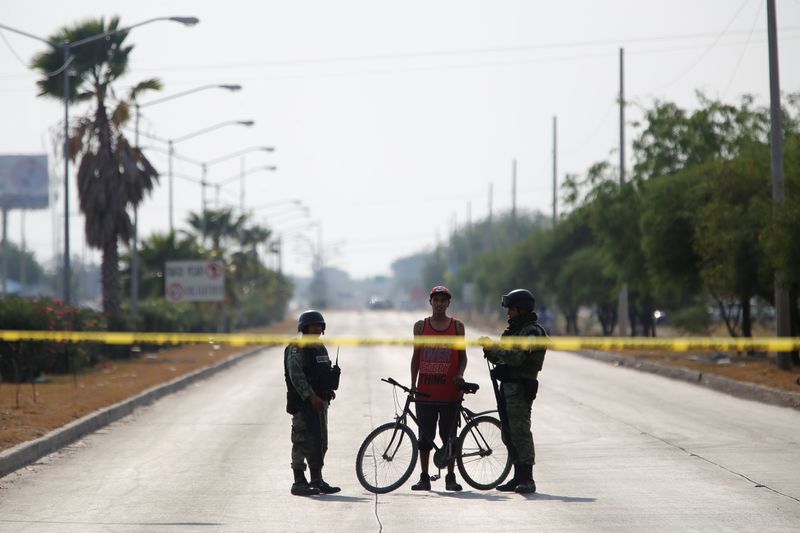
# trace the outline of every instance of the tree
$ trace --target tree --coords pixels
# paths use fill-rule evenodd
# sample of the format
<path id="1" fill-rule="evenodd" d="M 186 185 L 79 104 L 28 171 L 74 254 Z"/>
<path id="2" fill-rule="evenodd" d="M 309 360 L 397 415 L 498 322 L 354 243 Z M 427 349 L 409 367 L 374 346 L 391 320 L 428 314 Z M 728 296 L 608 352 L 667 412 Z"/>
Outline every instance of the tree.
<path id="1" fill-rule="evenodd" d="M 8 269 L 8 278 L 23 282 L 26 284 L 35 285 L 44 282 L 45 278 L 44 270 L 30 251 L 23 251 L 13 242 L 7 241 L 5 250 L 0 253 L 0 258 L 2 257 L 2 253 L 6 254 L 6 258 Z"/>
<path id="2" fill-rule="evenodd" d="M 108 98 L 114 95 L 112 84 L 126 72 L 133 45 L 123 46 L 128 32 L 119 32 L 72 49 L 74 59 L 70 66 L 70 101 L 94 101 L 94 110 L 82 118 L 73 126 L 69 141 L 70 151 L 65 156 L 75 161 L 80 158 L 77 175 L 80 208 L 85 217 L 85 233 L 88 245 L 102 251 L 102 265 L 103 309 L 112 319 L 120 318 L 119 261 L 118 242 L 128 243 L 132 235 L 132 224 L 128 211 L 141 203 L 146 193 L 153 189 L 159 174 L 139 149 L 130 145 L 120 128 L 129 119 L 129 108 L 126 102 L 122 102 L 109 114 L 107 106 Z M 62 67 L 62 50 L 54 49 L 38 54 L 33 61 L 33 67 L 46 76 L 37 82 L 41 96 L 63 99 L 63 77 L 48 75 Z M 119 26 L 119 17 L 114 17 L 106 24 L 103 18 L 83 22 L 71 27 L 64 27 L 49 39 L 54 42 L 72 42 L 95 35 L 116 30 Z M 151 80 L 144 85 L 155 86 Z"/>
<path id="3" fill-rule="evenodd" d="M 181 235 L 174 232 L 154 233 L 142 241 L 139 253 L 140 271 L 139 297 L 143 299 L 152 298 L 165 298 L 165 266 L 167 261 L 174 260 L 196 260 L 208 258 L 210 254 L 201 247 L 193 235 Z M 130 286 L 130 259 L 129 255 L 124 255 L 121 260 L 124 266 L 123 274 L 127 275 L 125 281 L 126 291 Z"/>
<path id="4" fill-rule="evenodd" d="M 766 109 L 753 109 L 753 96 L 743 95 L 739 107 L 712 100 L 697 92 L 700 108 L 690 113 L 673 103 L 658 101 L 645 114 L 646 125 L 633 143 L 635 161 L 634 175 L 644 180 L 674 173 L 686 167 L 700 164 L 712 158 L 731 159 L 737 156 L 742 149 L 754 142 L 765 142 L 769 128 L 769 115 Z"/>
<path id="5" fill-rule="evenodd" d="M 750 313 L 750 300 L 757 295 L 769 300 L 772 291 L 774 274 L 759 238 L 770 218 L 770 213 L 764 209 L 770 196 L 769 181 L 769 153 L 765 145 L 754 145 L 751 150 L 731 161 L 715 161 L 707 166 L 702 186 L 707 200 L 697 211 L 696 233 L 696 251 L 701 258 L 700 272 L 705 284 L 719 302 L 724 299 L 733 299 L 738 302 L 741 313 L 741 333 L 748 337 L 752 335 L 752 326 Z M 725 321 L 732 336 L 737 334 L 736 324 Z"/>
<path id="6" fill-rule="evenodd" d="M 232 208 L 224 208 L 222 209 L 206 209 L 201 213 L 190 213 L 188 220 L 189 225 L 193 228 L 200 238 L 202 243 L 205 243 L 206 238 L 210 238 L 212 245 L 212 250 L 216 257 L 222 257 L 225 251 L 224 246 L 228 240 L 234 240 L 239 236 L 239 232 L 245 225 L 247 221 L 247 215 L 234 216 Z"/>
<path id="7" fill-rule="evenodd" d="M 641 243 L 648 275 L 652 281 L 654 290 L 660 301 L 680 305 L 703 291 L 703 284 L 700 274 L 701 258 L 695 249 L 697 209 L 704 204 L 700 186 L 704 177 L 703 166 L 695 166 L 645 183 L 642 192 L 642 208 L 640 223 L 642 238 Z"/>

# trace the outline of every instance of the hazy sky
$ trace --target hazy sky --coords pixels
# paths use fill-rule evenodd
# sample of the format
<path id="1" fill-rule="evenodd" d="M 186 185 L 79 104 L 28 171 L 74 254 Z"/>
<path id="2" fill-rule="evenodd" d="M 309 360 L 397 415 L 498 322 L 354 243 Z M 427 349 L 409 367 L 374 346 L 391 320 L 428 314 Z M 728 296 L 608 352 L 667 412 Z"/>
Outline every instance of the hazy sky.
<path id="1" fill-rule="evenodd" d="M 625 47 L 627 118 L 632 123 L 657 97 L 694 108 L 696 89 L 734 103 L 744 92 L 755 95 L 759 104 L 769 105 L 765 0 L 481 1 L 217 1 L 1 0 L 0 23 L 46 38 L 65 25 L 93 17 L 120 15 L 124 26 L 161 16 L 197 16 L 201 23 L 190 29 L 171 22 L 156 22 L 132 30 L 127 41 L 136 45 L 127 75 L 116 84 L 120 93 L 144 78 L 157 77 L 164 81 L 164 91 L 141 96 L 142 103 L 208 84 L 242 84 L 243 91 L 208 90 L 142 109 L 141 132 L 163 138 L 178 138 L 228 120 L 255 120 L 254 127 L 230 126 L 175 144 L 177 156 L 207 162 L 255 145 L 275 145 L 276 152 L 246 154 L 244 168 L 277 164 L 277 172 L 255 172 L 245 178 L 246 208 L 255 209 L 255 219 L 285 236 L 284 271 L 307 275 L 311 265 L 310 250 L 321 236 L 326 262 L 359 277 L 388 273 L 393 259 L 431 248 L 458 226 L 487 217 L 492 186 L 494 214 L 510 209 L 512 199 L 511 162 L 517 159 L 517 208 L 552 212 L 552 120 L 558 116 L 558 173 L 581 172 L 599 159 L 617 161 L 619 48 Z M 26 213 L 26 244 L 43 262 L 63 249 L 62 167 L 53 157 L 53 130 L 57 131 L 64 112 L 61 102 L 36 97 L 36 74 L 25 67 L 44 44 L 3 30 L 0 44 L 1 154 L 50 153 L 55 200 L 52 209 Z M 782 91 L 800 91 L 800 0 L 777 0 Z M 162 182 L 140 209 L 140 236 L 168 229 L 167 160 L 162 143 L 141 138 L 152 161 L 163 174 Z M 175 227 L 186 228 L 187 213 L 201 209 L 201 185 L 175 177 Z M 87 258 L 100 257 L 86 248 L 73 180 L 71 198 L 71 250 Z M 208 180 L 216 183 L 239 175 L 242 161 L 236 157 L 209 167 Z M 239 205 L 239 179 L 220 188 L 220 205 Z M 199 165 L 175 159 L 175 173 L 200 179 Z M 23 230 L 20 212 L 9 216 L 9 238 L 18 244 Z M 309 219 L 291 200 L 301 200 L 308 209 Z M 208 188 L 208 206 L 215 206 L 216 192 Z M 632 125 L 626 130 L 629 143 L 636 132 Z M 89 107 L 77 106 L 72 111 L 83 114 Z"/>

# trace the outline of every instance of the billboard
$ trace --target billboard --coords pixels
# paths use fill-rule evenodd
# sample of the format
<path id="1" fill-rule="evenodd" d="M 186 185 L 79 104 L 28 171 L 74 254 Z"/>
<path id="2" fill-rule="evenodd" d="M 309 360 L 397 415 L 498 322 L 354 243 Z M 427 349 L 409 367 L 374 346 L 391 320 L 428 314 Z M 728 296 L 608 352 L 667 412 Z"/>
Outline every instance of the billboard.
<path id="1" fill-rule="evenodd" d="M 220 260 L 184 260 L 182 261 L 167 261 L 165 272 L 165 296 L 168 301 L 178 302 L 224 301 L 224 263 Z"/>
<path id="2" fill-rule="evenodd" d="M 0 157 L 0 208 L 9 209 L 40 209 L 47 208 L 49 204 L 49 179 L 47 155 L 5 155 Z"/>

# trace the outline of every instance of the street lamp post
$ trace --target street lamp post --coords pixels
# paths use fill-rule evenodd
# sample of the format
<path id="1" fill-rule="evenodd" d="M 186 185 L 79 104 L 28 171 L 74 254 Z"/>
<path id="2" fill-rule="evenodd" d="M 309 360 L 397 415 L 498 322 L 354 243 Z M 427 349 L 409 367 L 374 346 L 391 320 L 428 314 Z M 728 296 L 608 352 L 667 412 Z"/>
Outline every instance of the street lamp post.
<path id="1" fill-rule="evenodd" d="M 180 23 L 186 26 L 192 26 L 198 23 L 199 19 L 195 17 L 156 17 L 127 27 L 105 32 L 87 37 L 70 43 L 63 42 L 59 43 L 1 24 L 0 28 L 38 40 L 63 51 L 64 62 L 61 68 L 51 75 L 55 75 L 63 71 L 64 127 L 63 153 L 64 161 L 64 229 L 63 299 L 65 304 L 69 305 L 71 300 L 70 289 L 70 251 L 69 220 L 69 99 L 70 93 L 69 66 L 73 59 L 72 50 L 80 46 L 117 34 L 127 32 L 137 27 L 154 22 L 167 20 Z"/>
<path id="2" fill-rule="evenodd" d="M 255 123 L 251 120 L 241 120 L 237 121 L 225 121 L 181 137 L 167 140 L 169 151 L 168 171 L 169 187 L 169 212 L 170 234 L 174 233 L 173 218 L 173 200 L 172 157 L 174 153 L 174 143 L 182 141 L 217 129 L 229 125 L 242 125 L 250 127 Z M 138 208 L 134 205 L 133 243 L 131 261 L 131 314 L 134 319 L 138 311 Z M 231 90 L 238 90 L 242 87 L 238 85 L 225 85 L 223 86 L 205 86 L 147 103 L 145 106 L 165 101 L 210 87 L 222 87 Z M 139 144 L 139 128 L 140 106 L 137 102 L 136 107 L 135 130 L 135 142 L 138 150 Z M 156 139 L 153 135 L 148 137 Z"/>
<path id="3" fill-rule="evenodd" d="M 245 170 L 243 162 L 242 163 L 242 169 L 239 174 L 216 183 L 216 202 L 218 205 L 219 199 L 219 192 L 220 188 L 238 179 L 240 182 L 240 210 L 243 214 L 245 210 L 245 196 L 244 191 L 245 177 L 258 171 L 276 171 L 278 166 L 268 165 L 256 167 Z"/>
<path id="4" fill-rule="evenodd" d="M 135 121 L 136 137 L 136 145 L 138 149 L 139 126 L 140 108 L 147 107 L 183 97 L 203 90 L 219 88 L 233 92 L 241 90 L 241 85 L 237 84 L 208 84 L 147 102 L 141 104 L 134 99 L 136 117 Z M 172 160 L 170 156 L 169 163 L 168 189 L 169 191 L 169 224 L 170 232 L 174 231 L 172 206 L 173 206 Z M 169 151 L 174 152 L 173 146 L 174 140 L 169 140 Z"/>
<path id="5" fill-rule="evenodd" d="M 205 184 L 207 184 L 207 173 L 208 167 L 243 155 L 255 151 L 274 152 L 274 147 L 270 146 L 253 146 L 230 153 L 211 160 L 206 161 L 201 164 L 202 174 L 202 181 L 204 185 L 202 189 L 202 196 L 203 210 L 201 214 L 202 218 L 202 238 L 205 242 L 206 233 L 206 229 L 205 225 L 206 221 Z"/>
<path id="6" fill-rule="evenodd" d="M 140 103 L 134 94 L 133 100 L 135 108 L 135 146 L 138 151 L 140 149 L 139 140 L 139 130 L 141 111 L 141 107 L 148 107 L 175 99 L 208 89 L 218 88 L 230 91 L 236 91 L 241 90 L 241 85 L 237 84 L 209 84 L 143 103 Z M 131 250 L 131 314 L 134 320 L 138 313 L 139 260 L 138 255 L 138 205 L 134 205 L 133 230 L 133 240 Z M 169 189 L 170 199 L 172 194 L 171 167 L 171 159 L 170 162 L 170 174 Z M 170 213 L 170 230 L 172 233 L 172 218 Z"/>
<path id="7" fill-rule="evenodd" d="M 203 171 L 202 180 L 205 181 L 206 177 L 206 171 L 205 167 L 218 161 L 206 162 L 198 161 L 183 157 L 178 157 L 175 153 L 174 145 L 185 140 L 190 139 L 226 126 L 233 125 L 240 125 L 250 127 L 256 123 L 252 120 L 231 120 L 218 123 L 213 125 L 182 136 L 177 138 L 165 139 L 150 135 L 145 136 L 149 138 L 167 144 L 169 192 L 169 228 L 170 232 L 174 232 L 173 211 L 174 200 L 173 191 L 173 159 L 176 158 L 190 162 L 199 165 Z M 255 149 L 267 149 L 271 151 L 272 147 L 259 147 Z M 205 209 L 205 200 L 203 200 L 203 209 Z M 239 151 L 234 155 L 240 155 Z"/>

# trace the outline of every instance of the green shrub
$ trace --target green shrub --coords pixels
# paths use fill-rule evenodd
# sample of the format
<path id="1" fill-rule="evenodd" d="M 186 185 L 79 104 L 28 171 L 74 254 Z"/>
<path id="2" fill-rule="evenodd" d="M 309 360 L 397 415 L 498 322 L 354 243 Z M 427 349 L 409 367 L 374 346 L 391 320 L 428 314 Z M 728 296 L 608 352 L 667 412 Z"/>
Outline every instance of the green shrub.
<path id="1" fill-rule="evenodd" d="M 146 332 L 213 332 L 216 328 L 215 314 L 207 304 L 200 304 L 189 302 L 171 302 L 164 299 L 149 299 L 140 303 L 138 310 L 138 330 Z"/>
<path id="2" fill-rule="evenodd" d="M 695 306 L 684 308 L 671 313 L 670 320 L 673 326 L 677 329 L 684 332 L 694 334 L 708 334 L 711 324 L 711 318 L 705 305 L 695 305 Z"/>
<path id="3" fill-rule="evenodd" d="M 19 382 L 32 380 L 44 373 L 59 374 L 79 371 L 96 363 L 100 355 L 101 345 L 90 343 L 40 342 L 25 341 L 21 342 L 0 342 L 0 376 L 4 381 Z M 103 315 L 90 309 L 67 306 L 59 300 L 44 298 L 29 299 L 16 296 L 10 296 L 0 299 L 0 322 L 6 330 L 81 331 L 105 331 L 107 326 Z"/>

